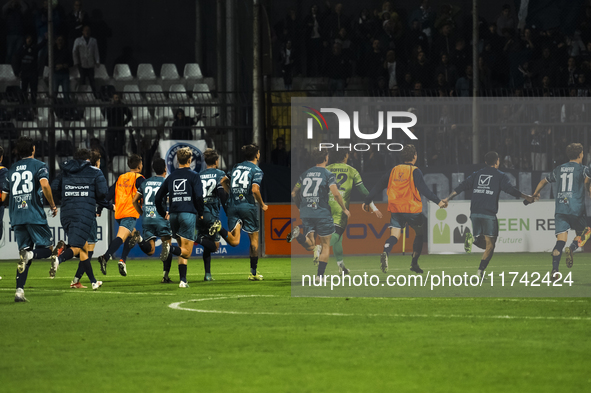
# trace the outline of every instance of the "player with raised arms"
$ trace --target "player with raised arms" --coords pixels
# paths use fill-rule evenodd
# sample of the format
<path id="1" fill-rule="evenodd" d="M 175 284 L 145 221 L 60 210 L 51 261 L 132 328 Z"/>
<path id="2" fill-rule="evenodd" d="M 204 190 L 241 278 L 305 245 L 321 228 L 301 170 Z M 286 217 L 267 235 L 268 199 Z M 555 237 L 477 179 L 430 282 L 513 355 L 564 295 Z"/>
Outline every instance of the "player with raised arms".
<path id="1" fill-rule="evenodd" d="M 227 203 L 228 228 L 230 228 L 232 233 L 240 223 L 243 230 L 248 234 L 250 242 L 250 272 L 248 279 L 252 281 L 262 281 L 264 277 L 257 272 L 258 263 L 259 217 L 258 203 L 263 211 L 267 211 L 268 207 L 263 201 L 260 191 L 260 187 L 263 179 L 263 171 L 257 166 L 260 159 L 260 150 L 257 145 L 251 144 L 242 147 L 242 153 L 245 159 L 242 163 L 235 165 L 229 174 L 222 179 L 221 183 L 224 189 L 229 195 L 229 199 Z"/>
<path id="2" fill-rule="evenodd" d="M 321 281 L 325 274 L 326 267 L 329 259 L 331 238 L 335 232 L 335 225 L 329 202 L 329 192 L 333 196 L 340 209 L 348 220 L 350 213 L 338 188 L 334 173 L 330 172 L 326 167 L 328 163 L 328 152 L 315 149 L 311 155 L 315 166 L 309 169 L 302 174 L 293 189 L 291 194 L 293 198 L 300 201 L 299 208 L 303 226 L 302 232 L 297 225 L 292 231 L 290 238 L 294 238 L 308 251 L 317 251 L 315 236 L 319 236 L 320 244 L 317 275 L 314 281 Z M 346 272 L 340 269 L 341 275 Z"/>
<path id="3" fill-rule="evenodd" d="M 374 197 L 381 193 L 383 189 L 387 189 L 388 203 L 388 210 L 391 214 L 390 223 L 390 236 L 386 241 L 380 257 L 381 269 L 385 274 L 388 270 L 388 256 L 402 234 L 402 230 L 408 223 L 415 232 L 415 236 L 410 270 L 419 273 L 424 273 L 417 263 L 422 251 L 424 235 L 424 220 L 422 212 L 421 194 L 442 208 L 448 207 L 446 203 L 441 200 L 427 187 L 420 169 L 415 166 L 417 159 L 417 152 L 415 146 L 407 143 L 402 149 L 401 156 L 403 163 L 394 167 L 390 173 L 384 175 L 372 189 L 362 205 L 364 211 L 369 212 L 370 206 L 377 216 L 381 218 L 381 213 L 377 208 L 371 207 Z"/>
<path id="4" fill-rule="evenodd" d="M 51 247 L 53 242 L 52 233 L 48 225 L 46 216 L 43 206 L 43 195 L 47 200 L 54 218 L 58 210 L 54 202 L 48 178 L 49 174 L 47 166 L 44 162 L 35 159 L 35 147 L 31 137 L 21 136 L 16 142 L 17 153 L 21 159 L 12 165 L 2 186 L 2 202 L 9 198 L 9 211 L 10 221 L 18 246 L 20 259 L 17 268 L 15 302 L 26 302 L 24 291 L 30 265 L 33 259 L 44 259 L 57 256 L 59 250 L 56 246 L 52 253 Z M 58 266 L 57 261 L 53 257 L 50 270 L 50 277 L 54 277 Z"/>
<path id="5" fill-rule="evenodd" d="M 485 155 L 485 167 L 475 172 L 467 178 L 443 201 L 447 203 L 460 193 L 470 190 L 472 191 L 470 208 L 473 233 L 466 232 L 464 246 L 466 253 L 471 253 L 472 244 L 484 250 L 477 273 L 480 278 L 484 278 L 484 272 L 493 256 L 499 229 L 496 215 L 498 211 L 500 193 L 503 191 L 517 198 L 522 198 L 529 202 L 533 202 L 533 197 L 524 194 L 511 185 L 509 179 L 506 174 L 498 170 L 500 163 L 499 155 L 492 150 Z"/>
<path id="6" fill-rule="evenodd" d="M 558 274 L 562 252 L 568 239 L 568 230 L 573 229 L 577 233 L 571 244 L 565 249 L 567 267 L 571 268 L 574 262 L 573 253 L 577 248 L 582 247 L 591 235 L 591 229 L 587 227 L 585 201 L 585 192 L 586 188 L 591 194 L 591 170 L 582 164 L 584 153 L 583 145 L 579 143 L 570 143 L 566 149 L 566 155 L 570 161 L 557 167 L 545 178 L 540 181 L 533 195 L 535 199 L 539 199 L 541 190 L 549 183 L 557 183 L 555 202 L 555 233 L 557 241 L 552 253 L 552 265 L 551 280 L 555 281 L 560 278 Z"/>

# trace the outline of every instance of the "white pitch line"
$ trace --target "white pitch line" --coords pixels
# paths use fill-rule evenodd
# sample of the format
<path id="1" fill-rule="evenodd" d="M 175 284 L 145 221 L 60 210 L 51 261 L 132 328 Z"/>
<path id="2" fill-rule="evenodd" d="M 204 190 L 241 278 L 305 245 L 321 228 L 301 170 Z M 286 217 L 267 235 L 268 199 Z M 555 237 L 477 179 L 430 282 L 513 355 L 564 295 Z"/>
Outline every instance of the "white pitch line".
<path id="1" fill-rule="evenodd" d="M 562 320 L 585 321 L 591 321 L 591 317 L 563 317 L 541 316 L 522 316 L 500 315 L 465 315 L 451 314 L 447 315 L 441 314 L 368 314 L 340 313 L 292 313 L 270 312 L 224 311 L 226 310 L 205 310 L 182 307 L 183 304 L 191 302 L 201 302 L 209 300 L 217 300 L 232 299 L 252 297 L 277 297 L 273 295 L 247 295 L 229 296 L 212 298 L 196 299 L 186 301 L 176 302 L 169 305 L 169 308 L 176 310 L 204 313 L 240 315 L 298 315 L 321 316 L 359 316 L 407 318 L 435 318 L 490 319 L 505 319 L 509 320 L 514 319 L 537 320 Z"/>
<path id="2" fill-rule="evenodd" d="M 26 290 L 27 292 L 31 291 L 32 292 L 51 292 L 74 293 L 98 293 L 109 294 L 132 295 L 143 295 L 174 296 L 179 294 L 171 293 L 144 292 L 127 292 L 107 291 L 99 290 L 95 291 L 91 290 L 84 291 L 84 290 L 71 289 L 67 290 L 67 289 L 63 290 L 59 289 L 45 289 L 31 288 Z M 0 291 L 13 291 L 16 289 L 10 288 L 0 288 Z"/>

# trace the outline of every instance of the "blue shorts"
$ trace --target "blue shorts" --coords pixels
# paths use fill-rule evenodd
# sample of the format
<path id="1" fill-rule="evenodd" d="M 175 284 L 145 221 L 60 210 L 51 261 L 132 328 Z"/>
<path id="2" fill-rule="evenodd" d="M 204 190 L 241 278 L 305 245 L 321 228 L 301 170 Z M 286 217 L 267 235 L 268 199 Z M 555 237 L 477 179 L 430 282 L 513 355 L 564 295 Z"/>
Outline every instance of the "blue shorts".
<path id="1" fill-rule="evenodd" d="M 196 221 L 197 217 L 196 214 L 187 212 L 182 212 L 178 213 L 171 213 L 169 218 L 170 224 L 172 231 L 173 237 L 178 238 L 180 237 L 194 242 L 196 239 L 195 231 L 196 225 Z"/>
<path id="2" fill-rule="evenodd" d="M 125 217 L 127 218 L 122 218 L 116 220 L 119 226 L 128 229 L 131 233 L 135 228 L 136 223 L 137 219 L 132 217 Z"/>
<path id="3" fill-rule="evenodd" d="M 196 226 L 197 232 L 197 237 L 202 236 L 212 238 L 216 242 L 220 242 L 221 237 L 218 231 L 214 236 L 209 236 L 209 229 L 211 225 L 216 221 L 214 220 L 219 220 L 219 216 L 217 216 L 206 211 L 203 216 L 203 220 L 197 220 Z"/>
<path id="4" fill-rule="evenodd" d="M 470 218 L 472 222 L 473 232 L 473 236 L 477 237 L 482 235 L 490 237 L 498 237 L 499 229 L 498 222 L 496 216 L 492 216 L 480 214 L 471 214 Z"/>
<path id="5" fill-rule="evenodd" d="M 74 223 L 66 221 L 62 221 L 62 225 L 65 233 L 67 237 L 67 243 L 70 247 L 83 248 L 88 240 L 92 235 L 92 227 L 90 228 L 80 225 L 80 223 Z M 95 222 L 95 234 L 96 232 L 96 219 Z"/>
<path id="6" fill-rule="evenodd" d="M 242 221 L 242 229 L 247 233 L 253 233 L 259 231 L 259 210 L 258 205 L 241 204 L 237 206 L 228 206 L 227 212 L 228 220 L 228 227 L 230 231 L 234 229 L 238 223 L 238 221 Z"/>
<path id="7" fill-rule="evenodd" d="M 580 235 L 587 226 L 587 221 L 584 215 L 580 216 L 561 214 L 555 214 L 555 234 L 557 235 L 561 233 L 566 232 L 570 229 L 575 230 L 577 235 Z"/>
<path id="8" fill-rule="evenodd" d="M 88 238 L 87 241 L 88 244 L 96 244 L 98 241 L 98 228 L 96 218 L 93 221 L 90 233 Z"/>
<path id="9" fill-rule="evenodd" d="M 53 243 L 53 236 L 48 224 L 42 224 L 38 225 L 17 225 L 12 227 L 19 250 L 28 249 L 35 247 L 50 247 Z"/>
<path id="10" fill-rule="evenodd" d="M 415 231 L 416 236 L 423 236 L 424 224 L 423 226 L 424 221 L 422 213 L 391 213 L 390 224 L 389 228 L 397 228 L 401 229 L 405 228 L 407 224 Z"/>
<path id="11" fill-rule="evenodd" d="M 319 236 L 323 237 L 332 235 L 335 231 L 335 226 L 332 217 L 326 218 L 302 218 L 303 226 L 303 232 L 306 237 L 309 233 L 314 232 Z"/>
<path id="12" fill-rule="evenodd" d="M 166 237 L 171 237 L 172 233 L 171 231 L 170 222 L 162 218 L 163 219 L 144 219 L 142 225 L 142 236 L 144 241 L 151 240 L 157 237 L 159 238 Z"/>

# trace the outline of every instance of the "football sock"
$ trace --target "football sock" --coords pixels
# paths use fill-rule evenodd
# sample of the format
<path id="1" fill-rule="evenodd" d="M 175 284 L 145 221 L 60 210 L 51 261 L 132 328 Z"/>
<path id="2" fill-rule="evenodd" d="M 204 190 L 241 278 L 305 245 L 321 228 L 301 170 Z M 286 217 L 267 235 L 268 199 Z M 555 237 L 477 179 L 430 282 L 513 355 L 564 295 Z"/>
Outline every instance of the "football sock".
<path id="1" fill-rule="evenodd" d="M 84 263 L 80 259 L 77 270 L 75 274 L 75 282 L 78 278 L 78 280 L 82 278 L 86 269 Z"/>
<path id="2" fill-rule="evenodd" d="M 205 249 L 204 250 L 203 257 L 204 265 L 204 269 L 206 274 L 209 273 L 211 273 L 211 253 L 209 250 Z"/>
<path id="3" fill-rule="evenodd" d="M 121 256 L 120 260 L 121 258 L 125 263 L 128 256 L 131 249 L 130 249 L 128 240 L 124 242 Z"/>
<path id="4" fill-rule="evenodd" d="M 223 239 L 227 240 L 228 234 L 229 233 L 226 229 L 222 227 L 219 231 L 220 237 L 221 235 Z"/>
<path id="5" fill-rule="evenodd" d="M 331 245 L 333 249 L 334 254 L 337 261 L 343 261 L 343 251 L 342 240 L 342 236 L 338 235 L 336 233 L 332 235 L 331 240 Z"/>
<path id="6" fill-rule="evenodd" d="M 555 247 L 553 251 L 553 262 L 552 260 L 553 270 L 559 271 L 558 270 L 562 252 L 564 247 L 566 243 L 565 241 L 557 241 Z M 558 251 L 558 255 L 554 255 L 554 251 Z"/>
<path id="7" fill-rule="evenodd" d="M 151 245 L 149 241 L 143 241 L 139 243 L 139 246 L 143 253 L 148 254 L 151 250 Z"/>
<path id="8" fill-rule="evenodd" d="M 327 262 L 319 262 L 318 269 L 318 276 L 323 276 L 325 274 L 325 270 L 327 265 Z"/>
<path id="9" fill-rule="evenodd" d="M 197 240 L 198 243 L 202 245 L 205 248 L 203 249 L 207 249 L 211 252 L 215 252 L 217 247 L 216 246 L 215 241 L 210 238 L 204 237 L 205 236 L 200 236 Z"/>
<path id="10" fill-rule="evenodd" d="M 26 263 L 24 272 L 19 274 L 17 269 L 16 282 L 16 288 L 23 288 L 24 290 L 24 286 L 26 282 L 30 265 L 31 264 L 27 264 Z"/>
<path id="11" fill-rule="evenodd" d="M 170 271 L 172 263 L 173 254 L 171 253 L 170 252 L 167 258 L 163 263 L 163 269 L 164 277 L 168 277 L 168 275 Z"/>
<path id="12" fill-rule="evenodd" d="M 33 252 L 33 259 L 43 259 L 48 258 L 51 256 L 52 252 L 49 248 L 42 247 L 34 249 Z"/>
<path id="13" fill-rule="evenodd" d="M 412 264 L 414 265 L 418 263 L 418 260 L 422 252 L 423 244 L 423 236 L 416 236 L 413 245 Z"/>
<path id="14" fill-rule="evenodd" d="M 481 235 L 474 239 L 473 245 L 477 246 L 478 248 L 485 249 L 486 247 L 486 242 L 485 237 Z"/>
<path id="15" fill-rule="evenodd" d="M 83 264 L 85 271 L 91 283 L 95 283 L 97 281 L 94 275 L 91 263 L 90 258 L 87 259 L 79 263 Z"/>
<path id="16" fill-rule="evenodd" d="M 578 248 L 578 244 L 577 242 L 573 240 L 573 241 L 570 246 L 569 246 L 572 252 L 575 252 Z"/>
<path id="17" fill-rule="evenodd" d="M 259 257 L 250 257 L 250 266 L 251 272 L 254 276 L 255 275 L 257 274 L 258 258 Z"/>
<path id="18" fill-rule="evenodd" d="M 109 260 L 119 248 L 123 243 L 123 241 L 120 237 L 116 237 L 110 244 L 107 251 L 104 256 L 106 260 Z"/>
<path id="19" fill-rule="evenodd" d="M 88 254 L 88 258 L 91 259 L 92 259 L 92 257 L 94 253 L 93 251 L 89 251 Z"/>
<path id="20" fill-rule="evenodd" d="M 187 265 L 183 264 L 179 264 L 178 267 L 180 279 L 182 281 L 187 282 L 187 277 L 186 279 L 187 273 Z"/>
<path id="21" fill-rule="evenodd" d="M 68 260 L 73 258 L 74 256 L 73 250 L 70 248 L 69 248 L 63 252 L 58 258 L 58 260 L 60 264 Z"/>
<path id="22" fill-rule="evenodd" d="M 398 240 L 396 237 L 392 236 L 390 236 L 386 241 L 384 247 L 383 252 L 385 252 L 388 254 L 390 253 L 392 249 L 396 244 Z"/>
<path id="23" fill-rule="evenodd" d="M 176 256 L 180 256 L 181 254 L 181 248 L 179 246 L 175 246 L 171 244 L 170 249 L 170 254 L 172 254 Z"/>
<path id="24" fill-rule="evenodd" d="M 305 246 L 304 245 L 306 241 L 306 237 L 301 231 L 298 236 L 296 238 L 297 242 L 303 246 Z"/>

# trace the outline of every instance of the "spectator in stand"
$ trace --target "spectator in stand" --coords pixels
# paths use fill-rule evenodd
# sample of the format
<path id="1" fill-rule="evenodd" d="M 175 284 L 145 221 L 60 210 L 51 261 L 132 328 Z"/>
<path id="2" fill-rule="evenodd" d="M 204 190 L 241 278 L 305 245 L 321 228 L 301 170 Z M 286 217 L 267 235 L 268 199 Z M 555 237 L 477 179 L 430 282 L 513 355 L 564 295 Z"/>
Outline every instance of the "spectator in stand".
<path id="1" fill-rule="evenodd" d="M 126 155 L 126 142 L 125 127 L 132 119 L 132 112 L 128 107 L 124 105 L 118 92 L 112 95 L 112 103 L 104 111 L 104 115 L 107 121 L 106 140 L 106 145 L 110 163 L 112 163 L 114 155 Z"/>
<path id="2" fill-rule="evenodd" d="M 534 62 L 533 70 L 537 80 L 537 84 L 540 85 L 544 76 L 548 76 L 552 80 L 554 80 L 556 69 L 555 62 L 551 54 L 550 48 L 546 46 L 542 51 L 542 57 Z"/>
<path id="3" fill-rule="evenodd" d="M 340 96 L 344 96 L 344 91 L 347 85 L 347 81 L 351 74 L 351 68 L 350 59 L 343 54 L 341 45 L 338 43 L 333 43 L 332 52 L 327 58 L 324 68 L 324 75 L 329 78 L 329 89 L 332 95 Z"/>
<path id="4" fill-rule="evenodd" d="M 292 90 L 293 74 L 294 64 L 297 57 L 297 53 L 294 53 L 292 43 L 291 41 L 287 41 L 281 52 L 281 69 L 282 75 L 284 82 L 284 86 L 285 90 Z"/>
<path id="5" fill-rule="evenodd" d="M 531 155 L 531 166 L 533 171 L 543 171 L 547 170 L 547 154 L 548 144 L 547 139 L 551 134 L 551 128 L 545 131 L 537 120 L 531 129 L 529 142 Z"/>
<path id="6" fill-rule="evenodd" d="M 334 39 L 339 35 L 340 30 L 344 28 L 348 30 L 351 25 L 351 21 L 350 17 L 345 15 L 343 11 L 343 6 L 341 3 L 337 3 L 334 8 L 334 12 L 330 13 L 327 20 L 329 38 Z"/>
<path id="7" fill-rule="evenodd" d="M 558 29 L 549 29 L 544 32 L 540 33 L 540 38 L 544 46 L 548 46 L 552 52 L 552 56 L 558 64 L 563 64 L 567 62 L 568 56 L 568 48 L 565 41 L 564 37 L 560 33 Z"/>
<path id="8" fill-rule="evenodd" d="M 14 55 L 20 50 L 24 43 L 26 23 L 25 15 L 29 7 L 26 2 L 19 0 L 10 0 L 6 2 L 2 8 L 2 14 L 5 19 L 6 45 L 6 64 L 12 64 Z"/>
<path id="9" fill-rule="evenodd" d="M 54 69 L 53 73 L 54 77 L 53 92 L 54 97 L 57 97 L 60 85 L 62 88 L 62 92 L 66 101 L 69 101 L 70 95 L 70 78 L 69 69 L 72 65 L 72 59 L 70 52 L 66 46 L 65 36 L 61 35 L 56 38 L 56 44 L 54 47 Z"/>
<path id="10" fill-rule="evenodd" d="M 384 63 L 386 59 L 382 50 L 380 41 L 376 39 L 377 40 L 373 40 L 372 47 L 372 51 L 365 56 L 361 61 L 362 67 L 362 74 L 368 78 L 368 84 L 370 89 L 375 89 L 377 86 L 377 82 L 378 78 L 386 75 L 386 71 L 384 68 Z"/>
<path id="11" fill-rule="evenodd" d="M 450 59 L 451 63 L 455 65 L 456 69 L 463 70 L 467 65 L 472 63 L 472 57 L 471 52 L 466 46 L 464 38 L 457 38 L 454 49 L 450 55 Z"/>
<path id="12" fill-rule="evenodd" d="M 350 57 L 354 56 L 353 55 L 351 38 L 350 40 L 348 32 L 344 27 L 342 28 L 341 28 L 337 36 L 335 37 L 334 42 L 337 43 L 341 44 L 342 49 L 345 54 L 346 55 Z"/>
<path id="13" fill-rule="evenodd" d="M 450 63 L 449 59 L 449 55 L 445 53 L 441 55 L 441 63 L 436 69 L 436 74 L 444 74 L 444 79 L 447 84 L 451 86 L 455 86 L 455 84 L 458 78 L 458 74 L 457 69 L 455 65 Z"/>
<path id="14" fill-rule="evenodd" d="M 397 13 L 392 13 L 390 19 L 384 22 L 383 27 L 383 32 L 380 40 L 386 50 L 395 49 L 400 47 L 404 47 L 403 33 L 404 33 L 403 25 Z"/>
<path id="15" fill-rule="evenodd" d="M 296 11 L 294 9 L 290 9 L 286 17 L 280 22 L 275 26 L 277 37 L 281 43 L 285 43 L 289 41 L 295 42 L 299 35 L 300 25 L 300 21 L 298 20 Z"/>
<path id="16" fill-rule="evenodd" d="M 90 36 L 91 31 L 89 26 L 84 26 L 82 32 L 82 36 L 77 38 L 74 43 L 73 52 L 73 64 L 79 68 L 80 76 L 80 85 L 85 84 L 86 80 L 91 88 L 92 92 L 96 95 L 96 88 L 94 76 L 95 68 L 100 67 L 100 60 L 97 41 Z"/>
<path id="17" fill-rule="evenodd" d="M 445 79 L 445 75 L 441 72 L 437 74 L 435 88 L 438 92 L 438 96 L 443 97 L 449 97 L 452 90 L 450 85 Z"/>
<path id="18" fill-rule="evenodd" d="M 67 15 L 68 37 L 70 43 L 70 47 L 73 47 L 74 41 L 78 38 L 82 36 L 83 28 L 90 25 L 90 19 L 88 14 L 82 10 L 81 0 L 75 0 L 73 6 L 73 11 Z"/>
<path id="19" fill-rule="evenodd" d="M 27 97 L 27 92 L 30 88 L 31 96 L 31 103 L 36 104 L 38 81 L 38 54 L 41 48 L 47 44 L 46 39 L 39 45 L 34 43 L 32 35 L 27 35 L 24 44 L 19 50 L 13 58 L 13 66 L 15 73 L 21 80 L 20 85 L 22 93 Z"/>
<path id="20" fill-rule="evenodd" d="M 479 76 L 478 74 L 480 88 L 486 90 L 491 89 L 492 85 L 491 74 L 491 70 L 485 62 L 482 56 L 478 57 L 478 62 Z"/>
<path id="21" fill-rule="evenodd" d="M 307 76 L 317 76 L 320 72 L 323 59 L 322 53 L 323 51 L 323 46 L 327 44 L 326 29 L 324 25 L 326 18 L 327 12 L 320 14 L 318 5 L 313 5 L 309 14 L 306 18 L 304 23 L 306 27 L 306 34 L 307 40 L 306 44 L 307 56 Z"/>
<path id="22" fill-rule="evenodd" d="M 413 79 L 412 74 L 410 71 L 406 71 L 404 75 L 403 81 L 400 84 L 399 88 L 400 96 L 409 96 L 411 95 L 415 85 Z"/>
<path id="23" fill-rule="evenodd" d="M 412 95 L 415 97 L 420 97 L 424 95 L 422 83 L 418 81 L 417 80 L 414 84 L 414 87 L 412 91 Z"/>
<path id="24" fill-rule="evenodd" d="M 411 28 L 407 35 L 405 40 L 408 48 L 407 52 L 410 53 L 413 48 L 419 46 L 423 48 L 429 48 L 429 41 L 428 37 L 421 28 L 419 20 L 415 19 L 411 24 Z"/>
<path id="25" fill-rule="evenodd" d="M 515 86 L 518 87 L 529 90 L 534 87 L 534 75 L 529 65 L 528 60 L 518 67 L 519 72 L 515 81 Z"/>
<path id="26" fill-rule="evenodd" d="M 502 166 L 506 169 L 512 169 L 519 168 L 519 151 L 516 145 L 515 145 L 511 136 L 505 136 L 502 143 L 497 150 L 500 157 L 503 157 Z"/>
<path id="27" fill-rule="evenodd" d="M 496 22 L 498 33 L 502 36 L 503 29 L 507 29 L 512 30 L 516 28 L 516 24 L 514 19 L 511 15 L 511 8 L 509 4 L 504 4 L 502 8 L 501 14 L 498 18 Z"/>
<path id="28" fill-rule="evenodd" d="M 175 119 L 172 126 L 171 139 L 176 140 L 192 140 L 193 136 L 192 127 L 196 125 L 197 123 L 195 118 L 186 117 L 184 110 L 182 108 L 178 108 L 175 114 Z"/>
<path id="29" fill-rule="evenodd" d="M 586 51 L 586 47 L 581 37 L 581 32 L 578 28 L 571 39 L 571 37 L 566 37 L 566 43 L 568 47 L 568 55 L 576 58 L 580 56 L 582 52 Z"/>
<path id="30" fill-rule="evenodd" d="M 289 154 L 285 148 L 285 139 L 279 136 L 276 140 L 276 147 L 271 152 L 271 160 L 274 165 L 283 166 L 289 166 Z"/>
<path id="31" fill-rule="evenodd" d="M 437 15 L 433 26 L 437 29 L 441 29 L 444 25 L 449 24 L 453 30 L 456 26 L 455 18 L 459 15 L 462 9 L 458 6 L 447 3 L 441 5 L 439 11 L 438 15 Z"/>
<path id="32" fill-rule="evenodd" d="M 586 80 L 586 74 L 582 72 L 578 75 L 576 87 L 577 87 L 577 97 L 589 97 L 589 89 L 590 87 Z"/>
<path id="33" fill-rule="evenodd" d="M 401 63 L 397 61 L 395 51 L 391 50 L 386 53 L 386 60 L 384 64 L 388 77 L 388 89 L 392 91 L 393 90 L 397 90 L 399 86 L 399 82 L 401 79 L 403 68 Z"/>
<path id="34" fill-rule="evenodd" d="M 429 0 L 422 0 L 419 8 L 414 10 L 410 15 L 409 19 L 410 23 L 410 27 L 414 30 L 414 22 L 417 21 L 419 25 L 419 30 L 424 33 L 430 43 L 432 38 L 433 33 L 433 29 L 435 18 L 435 14 L 429 4 Z"/>
<path id="35" fill-rule="evenodd" d="M 491 51 L 495 53 L 500 53 L 504 47 L 505 41 L 498 29 L 496 23 L 490 23 L 488 31 L 486 35 L 482 37 L 486 42 L 490 43 L 491 47 Z"/>
<path id="36" fill-rule="evenodd" d="M 365 7 L 361 12 L 358 18 L 354 24 L 354 30 L 358 44 L 362 42 L 369 42 L 371 38 L 377 36 L 380 29 L 379 23 L 371 16 L 370 11 Z"/>
<path id="37" fill-rule="evenodd" d="M 433 43 L 433 48 L 432 52 L 438 56 L 442 54 L 451 55 L 454 48 L 454 38 L 452 35 L 452 26 L 449 22 L 441 28 L 439 35 Z"/>
<path id="38" fill-rule="evenodd" d="M 455 87 L 456 95 L 459 97 L 469 97 L 473 95 L 473 69 L 471 65 L 467 65 L 465 69 L 465 75 L 457 80 Z"/>
<path id="39" fill-rule="evenodd" d="M 561 77 L 560 79 L 561 83 L 561 87 L 570 87 L 576 85 L 578 81 L 578 77 L 581 72 L 576 63 L 576 59 L 573 57 L 569 57 L 566 69 L 561 72 Z"/>
<path id="40" fill-rule="evenodd" d="M 416 61 L 411 67 L 413 78 L 415 82 L 420 82 L 423 88 L 429 88 L 433 83 L 433 71 L 427 60 L 426 56 L 424 52 L 418 53 Z"/>

